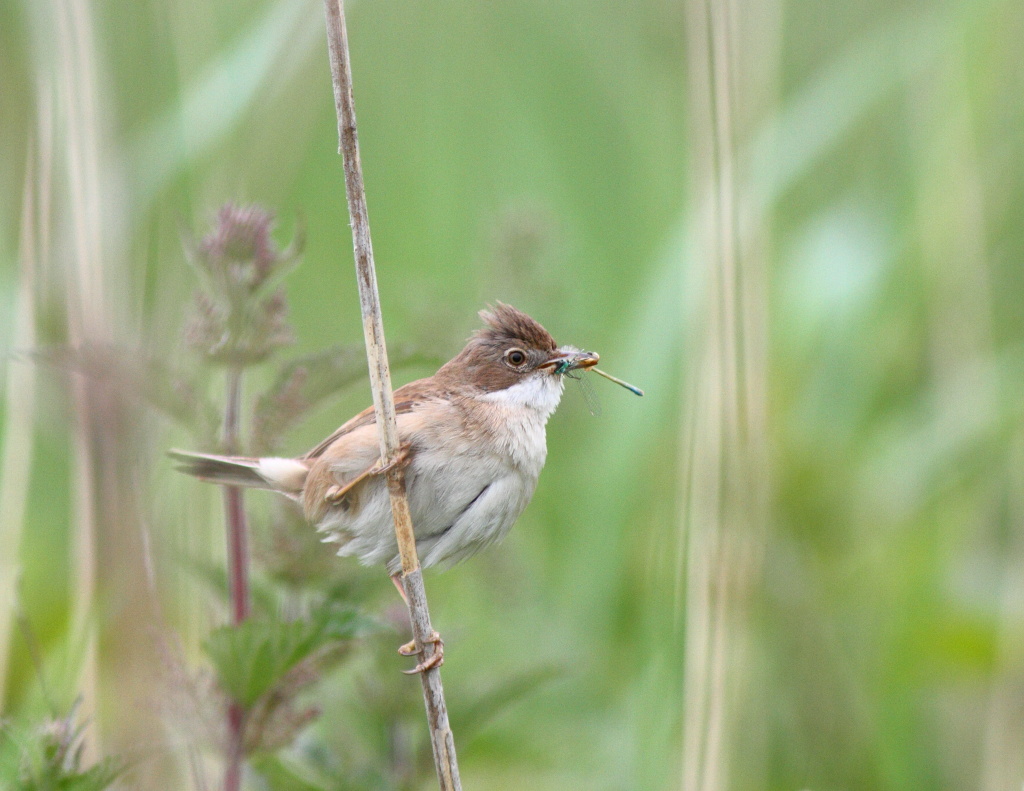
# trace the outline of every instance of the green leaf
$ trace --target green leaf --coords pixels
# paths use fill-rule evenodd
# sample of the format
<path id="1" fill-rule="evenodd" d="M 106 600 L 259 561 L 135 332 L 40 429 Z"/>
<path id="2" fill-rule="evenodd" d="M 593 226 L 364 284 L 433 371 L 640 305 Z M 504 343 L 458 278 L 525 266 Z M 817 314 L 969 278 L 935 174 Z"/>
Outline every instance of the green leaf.
<path id="1" fill-rule="evenodd" d="M 324 648 L 334 643 L 351 639 L 362 633 L 368 624 L 367 620 L 351 609 L 324 607 L 308 619 L 291 622 L 251 619 L 240 624 L 222 627 L 214 631 L 203 644 L 203 648 L 213 664 L 221 686 L 230 696 L 248 708 L 280 683 L 289 672 Z"/>
<path id="2" fill-rule="evenodd" d="M 312 771 L 305 767 L 298 766 L 277 756 L 271 755 L 263 755 L 251 759 L 252 768 L 264 778 L 268 787 L 276 791 L 326 791 L 337 787 L 331 778 L 311 777 Z"/>
<path id="3" fill-rule="evenodd" d="M 80 773 L 74 773 L 57 778 L 57 782 L 52 788 L 62 791 L 103 791 L 111 786 L 123 774 L 124 768 L 116 759 L 108 758 Z M 49 791 L 50 786 L 39 786 L 40 791 Z"/>
<path id="4" fill-rule="evenodd" d="M 102 791 L 111 787 L 127 770 L 127 765 L 121 758 L 107 757 L 85 769 L 81 767 L 85 725 L 75 723 L 76 703 L 67 717 L 31 727 L 16 727 L 9 723 L 0 723 L 0 788 L 15 791 Z"/>

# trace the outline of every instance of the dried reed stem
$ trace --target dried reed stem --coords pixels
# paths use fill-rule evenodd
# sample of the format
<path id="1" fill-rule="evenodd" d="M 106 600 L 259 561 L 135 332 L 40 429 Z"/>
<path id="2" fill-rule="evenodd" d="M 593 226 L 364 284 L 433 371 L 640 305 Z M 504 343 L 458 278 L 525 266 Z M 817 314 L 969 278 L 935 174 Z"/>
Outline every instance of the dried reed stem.
<path id="1" fill-rule="evenodd" d="M 692 0 L 688 7 L 694 140 L 701 193 L 696 202 L 703 259 L 707 261 L 706 323 L 697 353 L 695 384 L 686 424 L 686 604 L 682 766 L 682 791 L 719 791 L 735 783 L 730 776 L 736 762 L 746 677 L 744 642 L 746 603 L 757 572 L 763 536 L 765 491 L 762 439 L 765 408 L 762 347 L 756 339 L 763 334 L 764 281 L 753 258 L 750 239 L 761 228 L 749 229 L 744 243 L 740 163 L 736 154 L 737 116 L 746 108 L 738 99 L 739 9 L 730 1 Z"/>
<path id="2" fill-rule="evenodd" d="M 399 441 L 374 264 L 358 144 L 343 0 L 324 0 L 332 78 L 338 123 L 339 149 L 343 156 L 347 197 L 352 227 L 356 269 L 367 354 L 382 457 L 386 464 L 394 460 L 399 449 Z M 428 641 L 433 633 L 404 484 L 404 471 L 396 466 L 386 474 L 414 638 L 423 660 L 429 660 L 439 647 Z M 439 669 L 435 667 L 420 674 L 422 682 L 436 770 L 442 791 L 456 791 L 461 788 L 453 737 L 450 729 Z"/>

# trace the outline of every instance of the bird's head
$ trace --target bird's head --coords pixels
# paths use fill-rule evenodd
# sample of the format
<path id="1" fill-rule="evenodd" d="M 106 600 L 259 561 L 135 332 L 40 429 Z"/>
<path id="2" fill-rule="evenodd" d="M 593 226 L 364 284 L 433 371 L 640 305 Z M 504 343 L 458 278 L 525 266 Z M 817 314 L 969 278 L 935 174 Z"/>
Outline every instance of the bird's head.
<path id="1" fill-rule="evenodd" d="M 482 399 L 510 405 L 533 407 L 548 415 L 557 407 L 563 387 L 563 375 L 573 370 L 591 368 L 599 362 L 599 354 L 581 350 L 573 346 L 558 346 L 546 329 L 526 314 L 509 305 L 500 302 L 479 314 L 485 325 L 473 335 L 461 353 L 438 371 L 438 376 L 475 389 Z"/>

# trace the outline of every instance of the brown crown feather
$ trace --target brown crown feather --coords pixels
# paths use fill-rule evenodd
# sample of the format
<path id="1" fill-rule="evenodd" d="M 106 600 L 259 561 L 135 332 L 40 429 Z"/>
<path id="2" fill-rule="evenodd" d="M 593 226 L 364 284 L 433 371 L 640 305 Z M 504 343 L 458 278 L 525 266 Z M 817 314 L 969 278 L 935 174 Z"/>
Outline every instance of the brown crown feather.
<path id="1" fill-rule="evenodd" d="M 509 305 L 500 302 L 479 314 L 486 326 L 475 332 L 459 355 L 447 363 L 435 374 L 434 381 L 444 388 L 469 385 L 488 391 L 500 390 L 512 385 L 531 373 L 558 348 L 552 337 L 541 325 L 524 313 Z M 503 356 L 511 347 L 522 347 L 532 364 L 519 371 L 502 364 Z"/>
<path id="2" fill-rule="evenodd" d="M 486 310 L 480 310 L 479 315 L 486 325 L 475 333 L 474 337 L 501 344 L 519 342 L 530 348 L 546 351 L 555 351 L 557 344 L 547 330 L 531 317 L 508 304 L 497 302 Z"/>

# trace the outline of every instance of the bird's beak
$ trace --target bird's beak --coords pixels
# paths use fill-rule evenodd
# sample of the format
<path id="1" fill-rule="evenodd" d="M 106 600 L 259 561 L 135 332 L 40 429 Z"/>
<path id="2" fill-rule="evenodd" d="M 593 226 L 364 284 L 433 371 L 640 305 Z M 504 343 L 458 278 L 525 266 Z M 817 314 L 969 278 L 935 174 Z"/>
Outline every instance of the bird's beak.
<path id="1" fill-rule="evenodd" d="M 600 357 L 596 352 L 584 351 L 571 347 L 562 347 L 540 367 L 546 369 L 551 369 L 553 373 L 562 374 L 572 370 L 591 368 L 599 363 Z"/>

